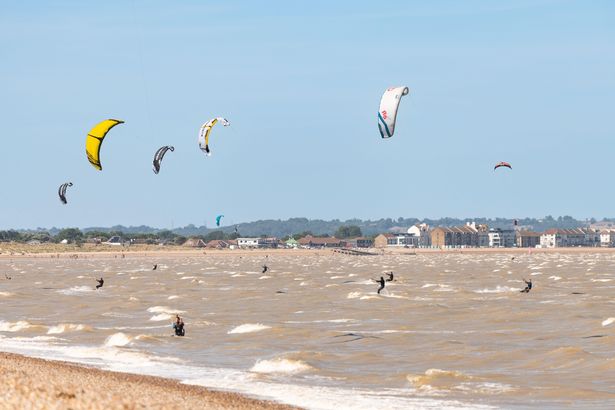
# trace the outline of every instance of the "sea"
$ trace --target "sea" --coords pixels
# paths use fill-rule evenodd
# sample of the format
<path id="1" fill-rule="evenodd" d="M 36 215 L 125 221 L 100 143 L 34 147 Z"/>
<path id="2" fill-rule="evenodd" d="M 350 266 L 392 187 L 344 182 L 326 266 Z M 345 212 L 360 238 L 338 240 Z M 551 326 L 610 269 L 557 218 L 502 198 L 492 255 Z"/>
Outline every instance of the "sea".
<path id="1" fill-rule="evenodd" d="M 575 408 L 588 409 L 615 408 L 615 253 L 430 253 L 360 256 L 344 255 L 325 250 L 311 252 L 199 253 L 180 255 L 126 253 L 126 257 L 90 254 L 0 259 L 0 351 L 85 364 L 103 369 L 177 379 L 183 383 L 234 392 L 311 409 L 548 409 Z M 186 336 L 174 336 L 171 324 L 178 313 L 186 322 Z M 379 295 L 375 280 L 393 271 L 394 277 Z M 534 283 L 530 293 L 521 293 L 527 279 Z M 104 277 L 104 286 L 96 291 L 96 278 Z"/>

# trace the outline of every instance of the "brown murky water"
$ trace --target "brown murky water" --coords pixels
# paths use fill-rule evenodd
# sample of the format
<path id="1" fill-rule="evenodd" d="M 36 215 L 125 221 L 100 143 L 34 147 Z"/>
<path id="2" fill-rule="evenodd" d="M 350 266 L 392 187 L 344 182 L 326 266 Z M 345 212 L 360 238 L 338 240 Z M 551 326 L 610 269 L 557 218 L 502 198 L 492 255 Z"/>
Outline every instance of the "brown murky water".
<path id="1" fill-rule="evenodd" d="M 88 254 L 87 259 L 20 259 L 0 261 L 0 350 L 88 363 L 105 368 L 177 378 L 186 382 L 234 390 L 313 408 L 479 408 L 486 406 L 524 408 L 560 408 L 564 406 L 591 408 L 615 408 L 615 254 L 522 254 L 461 254 L 348 256 L 323 252 L 311 254 L 231 255 L 128 257 L 122 260 Z M 170 325 L 174 312 L 179 312 L 188 324 L 185 338 L 173 337 Z M 373 279 L 394 270 L 396 281 L 388 283 L 381 296 Z M 532 279 L 535 288 L 528 294 L 520 293 L 523 278 Z M 105 286 L 94 291 L 95 277 L 104 276 Z M 270 271 L 261 273 L 264 262 Z"/>

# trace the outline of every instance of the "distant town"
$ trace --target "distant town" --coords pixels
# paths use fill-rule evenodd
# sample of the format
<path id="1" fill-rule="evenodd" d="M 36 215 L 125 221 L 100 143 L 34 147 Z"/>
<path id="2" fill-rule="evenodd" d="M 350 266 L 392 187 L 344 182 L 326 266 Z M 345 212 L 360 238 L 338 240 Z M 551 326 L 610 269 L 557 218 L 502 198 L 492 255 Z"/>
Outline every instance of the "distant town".
<path id="1" fill-rule="evenodd" d="M 612 221 L 592 222 L 587 226 L 563 228 L 552 228 L 539 232 L 519 224 L 517 220 L 512 220 L 509 227 L 491 227 L 485 223 L 469 222 L 455 226 L 431 226 L 423 221 L 406 227 L 396 226 L 384 232 L 364 235 L 359 225 L 341 225 L 331 234 L 315 234 L 309 231 L 286 235 L 280 237 L 268 235 L 242 235 L 236 225 L 233 230 L 212 230 L 205 235 L 194 235 L 184 236 L 169 230 L 162 230 L 144 233 L 115 230 L 97 230 L 91 229 L 82 231 L 76 228 L 57 229 L 53 235 L 47 231 L 0 231 L 0 242 L 13 242 L 37 245 L 48 243 L 96 246 L 117 246 L 128 247 L 135 245 L 179 246 L 187 248 L 230 249 L 263 248 L 422 248 L 442 249 L 463 248 L 550 248 L 573 247 L 615 247 L 615 225 Z"/>

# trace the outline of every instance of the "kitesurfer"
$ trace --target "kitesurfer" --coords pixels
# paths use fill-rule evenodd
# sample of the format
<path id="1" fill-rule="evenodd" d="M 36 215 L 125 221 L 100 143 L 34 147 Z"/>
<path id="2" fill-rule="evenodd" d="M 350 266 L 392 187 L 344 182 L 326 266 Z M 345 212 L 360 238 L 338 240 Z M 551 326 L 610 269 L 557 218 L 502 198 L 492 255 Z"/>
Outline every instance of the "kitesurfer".
<path id="1" fill-rule="evenodd" d="M 394 274 L 395 273 L 391 272 L 386 275 L 390 276 L 386 279 L 387 282 L 395 280 L 394 279 Z"/>
<path id="2" fill-rule="evenodd" d="M 156 270 L 158 265 L 156 264 L 154 265 L 152 270 Z"/>
<path id="3" fill-rule="evenodd" d="M 185 334 L 184 323 L 182 318 L 178 315 L 176 315 L 176 320 L 173 324 L 174 331 L 176 336 L 184 336 Z"/>
<path id="4" fill-rule="evenodd" d="M 523 280 L 526 284 L 526 287 L 524 289 L 519 292 L 524 293 L 529 293 L 532 288 L 532 284 L 531 279 L 528 281 L 527 282 L 524 278 Z"/>
<path id="5" fill-rule="evenodd" d="M 263 265 L 263 268 L 262 273 L 263 273 L 267 272 L 268 268 L 267 265 Z"/>
<path id="6" fill-rule="evenodd" d="M 380 286 L 377 291 L 378 294 L 380 294 L 381 290 L 383 290 L 385 286 L 385 281 L 384 277 L 380 276 L 382 277 L 378 280 L 374 280 L 375 282 L 380 284 Z"/>
<path id="7" fill-rule="evenodd" d="M 13 279 L 12 278 L 6 274 L 5 273 L 5 278 L 9 280 Z"/>
<path id="8" fill-rule="evenodd" d="M 96 289 L 98 289 L 102 287 L 103 287 L 104 281 L 105 280 L 101 277 L 102 278 L 95 280 L 98 282 L 98 286 L 97 284 Z"/>

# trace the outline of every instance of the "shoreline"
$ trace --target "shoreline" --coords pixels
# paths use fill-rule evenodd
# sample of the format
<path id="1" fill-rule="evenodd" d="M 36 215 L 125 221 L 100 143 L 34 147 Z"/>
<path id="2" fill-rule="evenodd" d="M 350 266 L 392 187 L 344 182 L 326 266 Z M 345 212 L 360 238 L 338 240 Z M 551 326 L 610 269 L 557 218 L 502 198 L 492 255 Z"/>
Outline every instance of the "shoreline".
<path id="1" fill-rule="evenodd" d="M 360 248 L 359 250 L 373 253 L 373 255 L 346 255 L 336 250 L 343 250 L 348 248 L 294 249 L 228 249 L 184 248 L 180 246 L 158 247 L 134 245 L 130 247 L 114 249 L 110 247 L 68 247 L 61 245 L 51 246 L 31 245 L 12 245 L 10 253 L 0 245 L 0 260 L 12 259 L 47 258 L 90 258 L 113 259 L 124 257 L 192 257 L 232 256 L 291 255 L 303 256 L 308 255 L 367 256 L 427 255 L 440 254 L 545 254 L 611 254 L 615 253 L 615 248 L 589 247 L 533 248 L 397 248 Z"/>
<path id="2" fill-rule="evenodd" d="M 300 408 L 273 402 L 254 398 L 238 393 L 212 390 L 199 386 L 184 384 L 177 380 L 158 377 L 104 370 L 82 364 L 36 358 L 19 354 L 0 352 L 0 372 L 3 382 L 0 386 L 0 399 L 5 409 L 42 408 L 53 408 L 78 410 L 101 409 L 135 409 L 139 408 L 176 409 L 196 408 L 203 409 L 260 409 L 288 410 Z"/>

